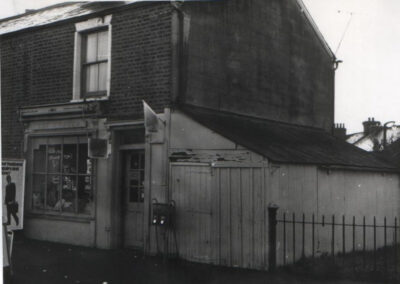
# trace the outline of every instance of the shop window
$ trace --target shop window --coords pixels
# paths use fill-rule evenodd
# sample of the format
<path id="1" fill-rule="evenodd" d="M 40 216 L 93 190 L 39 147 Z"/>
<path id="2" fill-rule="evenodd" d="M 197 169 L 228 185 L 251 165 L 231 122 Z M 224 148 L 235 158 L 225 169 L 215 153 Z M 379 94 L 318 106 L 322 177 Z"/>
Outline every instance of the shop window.
<path id="1" fill-rule="evenodd" d="M 32 146 L 32 154 L 30 158 L 33 159 L 31 172 L 32 178 L 31 186 L 32 206 L 32 210 L 39 210 L 51 212 L 65 212 L 77 214 L 84 214 L 88 215 L 92 214 L 93 204 L 93 184 L 92 161 L 88 156 L 87 137 L 61 137 L 57 138 L 35 138 L 31 140 Z"/>

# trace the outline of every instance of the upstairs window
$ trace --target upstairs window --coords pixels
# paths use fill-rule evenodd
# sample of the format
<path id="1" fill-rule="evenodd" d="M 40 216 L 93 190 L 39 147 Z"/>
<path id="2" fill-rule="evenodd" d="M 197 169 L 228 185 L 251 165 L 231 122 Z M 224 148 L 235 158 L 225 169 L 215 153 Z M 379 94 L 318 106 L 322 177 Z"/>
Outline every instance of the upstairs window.
<path id="1" fill-rule="evenodd" d="M 108 98 L 110 93 L 111 39 L 111 15 L 103 17 L 91 19 L 80 23 L 75 24 L 76 29 L 75 38 L 74 73 L 73 90 L 73 101 L 104 99 Z"/>
<path id="2" fill-rule="evenodd" d="M 108 30 L 102 30 L 100 31 L 88 33 L 83 35 L 82 46 L 83 55 L 82 58 L 82 90 L 85 97 L 92 97 L 105 96 L 107 95 L 108 65 Z"/>

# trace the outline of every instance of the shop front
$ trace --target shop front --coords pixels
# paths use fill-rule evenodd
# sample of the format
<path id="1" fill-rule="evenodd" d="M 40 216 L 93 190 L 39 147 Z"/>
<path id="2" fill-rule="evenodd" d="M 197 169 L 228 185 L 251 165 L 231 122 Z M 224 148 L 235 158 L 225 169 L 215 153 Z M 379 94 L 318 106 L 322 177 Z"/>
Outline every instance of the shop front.
<path id="1" fill-rule="evenodd" d="M 104 126 L 104 119 L 96 117 L 99 113 L 99 105 L 95 103 L 76 103 L 68 104 L 50 105 L 24 108 L 20 110 L 20 117 L 24 125 L 24 154 L 27 161 L 26 190 L 25 206 L 26 212 L 26 221 L 24 231 L 26 236 L 36 239 L 90 246 L 107 246 L 109 241 L 101 235 L 99 225 L 108 221 L 103 214 L 99 214 L 99 207 L 106 205 L 105 198 L 108 190 L 102 185 L 108 178 L 106 169 L 108 165 L 107 159 L 92 158 L 90 154 L 89 141 L 101 138 L 107 141 L 107 131 Z M 109 155 L 108 145 L 106 145 L 105 156 Z"/>
<path id="2" fill-rule="evenodd" d="M 104 248 L 128 247 L 143 249 L 145 241 L 145 216 L 144 212 L 145 202 L 145 133 L 142 119 L 120 122 L 109 122 L 102 113 L 100 104 L 96 102 L 74 103 L 22 108 L 19 115 L 24 123 L 25 138 L 24 154 L 27 161 L 26 194 L 25 202 L 26 214 L 25 235 L 30 238 L 79 245 Z"/>

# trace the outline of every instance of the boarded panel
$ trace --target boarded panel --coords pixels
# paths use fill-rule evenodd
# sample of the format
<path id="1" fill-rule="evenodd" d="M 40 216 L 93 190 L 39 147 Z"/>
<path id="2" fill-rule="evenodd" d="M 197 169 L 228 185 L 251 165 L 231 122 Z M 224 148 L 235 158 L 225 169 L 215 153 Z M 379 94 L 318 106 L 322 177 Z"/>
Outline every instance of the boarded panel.
<path id="1" fill-rule="evenodd" d="M 230 207 L 231 217 L 230 215 L 231 223 L 231 248 L 232 266 L 237 267 L 242 267 L 242 206 L 241 185 L 241 181 L 240 168 L 231 168 L 230 171 L 230 175 L 231 185 L 230 189 L 231 193 Z"/>
<path id="2" fill-rule="evenodd" d="M 294 212 L 297 223 L 293 231 L 293 223 L 286 223 L 286 235 L 284 235 L 283 223 L 280 222 L 277 228 L 277 261 L 280 266 L 285 262 L 289 264 L 296 260 L 300 259 L 303 253 L 303 230 L 301 222 L 304 212 L 306 221 L 310 222 L 314 213 L 316 222 L 321 222 L 324 216 L 325 225 L 315 225 L 315 255 L 319 256 L 326 253 L 330 254 L 332 249 L 332 225 L 327 223 L 331 223 L 334 215 L 336 225 L 334 229 L 334 250 L 336 254 L 345 251 L 350 253 L 353 249 L 352 236 L 353 232 L 351 226 L 346 226 L 343 232 L 343 215 L 345 224 L 352 224 L 354 215 L 356 224 L 361 225 L 365 216 L 367 226 L 373 225 L 374 215 L 376 219 L 376 224 L 382 226 L 386 215 L 387 225 L 393 225 L 395 216 L 399 216 L 399 180 L 397 175 L 370 172 L 343 170 L 333 170 L 326 168 L 318 168 L 314 166 L 290 165 L 277 165 L 271 168 L 271 178 L 270 182 L 274 203 L 279 205 L 278 219 L 282 220 L 284 211 L 286 214 L 286 221 L 292 221 Z M 304 256 L 312 256 L 312 236 L 311 225 L 306 223 L 304 233 Z M 363 250 L 362 227 L 356 227 L 355 232 L 355 250 Z M 366 227 L 366 250 L 373 250 L 373 228 Z M 378 227 L 376 231 L 376 241 L 378 249 L 385 243 L 383 227 Z M 388 228 L 386 239 L 387 244 L 393 243 L 393 230 Z"/>
<path id="3" fill-rule="evenodd" d="M 211 168 L 207 166 L 181 163 L 171 165 L 171 198 L 175 200 L 177 208 L 177 232 L 180 255 L 184 259 L 228 266 L 258 269 L 266 269 L 267 237 L 266 195 L 265 167 L 245 167 L 235 166 Z"/>
<path id="4" fill-rule="evenodd" d="M 230 188 L 231 184 L 230 181 L 230 177 L 231 177 L 229 168 L 221 168 L 219 180 L 220 180 L 219 189 L 221 198 L 220 201 L 221 210 L 220 223 L 221 240 L 220 245 L 220 265 L 230 266 L 232 265 L 231 260 L 231 212 L 230 207 L 231 193 Z"/>
<path id="5" fill-rule="evenodd" d="M 262 167 L 228 167 L 224 168 L 218 168 L 216 179 L 218 188 L 216 190 L 220 192 L 220 230 L 221 234 L 220 239 L 220 265 L 239 267 L 258 269 L 262 269 L 266 268 L 267 241 L 266 234 L 267 218 L 266 213 L 266 202 L 265 198 L 266 194 L 265 169 Z"/>
<path id="6" fill-rule="evenodd" d="M 255 223 L 253 207 L 254 209 L 254 199 L 251 190 L 253 182 L 252 177 L 252 169 L 241 169 L 241 187 L 243 192 L 242 197 L 242 223 L 247 229 L 243 230 L 242 235 L 242 239 L 243 245 L 242 250 L 243 252 L 242 257 L 242 267 L 247 268 L 254 266 L 253 252 L 254 250 L 253 246 L 254 242 L 253 243 L 254 221 Z"/>
<path id="7" fill-rule="evenodd" d="M 175 201 L 176 205 L 176 222 L 177 238 L 180 256 L 185 259 L 208 263 L 212 262 L 211 255 L 211 220 L 212 212 L 211 191 L 211 171 L 209 167 L 203 166 L 186 166 L 171 166 L 171 199 Z"/>

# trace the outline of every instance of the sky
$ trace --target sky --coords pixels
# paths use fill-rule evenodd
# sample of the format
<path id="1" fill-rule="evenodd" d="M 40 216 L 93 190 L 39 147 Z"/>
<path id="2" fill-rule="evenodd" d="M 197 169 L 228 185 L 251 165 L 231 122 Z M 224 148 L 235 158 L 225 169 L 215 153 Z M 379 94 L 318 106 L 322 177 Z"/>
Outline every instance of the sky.
<path id="1" fill-rule="evenodd" d="M 373 117 L 383 123 L 394 120 L 400 125 L 400 97 L 397 93 L 398 88 L 397 84 L 400 80 L 399 74 L 400 52 L 400 0 L 303 0 L 314 20 L 337 58 L 343 61 L 336 72 L 335 83 L 335 123 L 344 123 L 349 133 L 362 131 L 362 122 L 369 117 Z M 65 1 L 55 0 L 0 0 L 0 18 L 24 12 L 25 9 L 34 9 Z"/>

